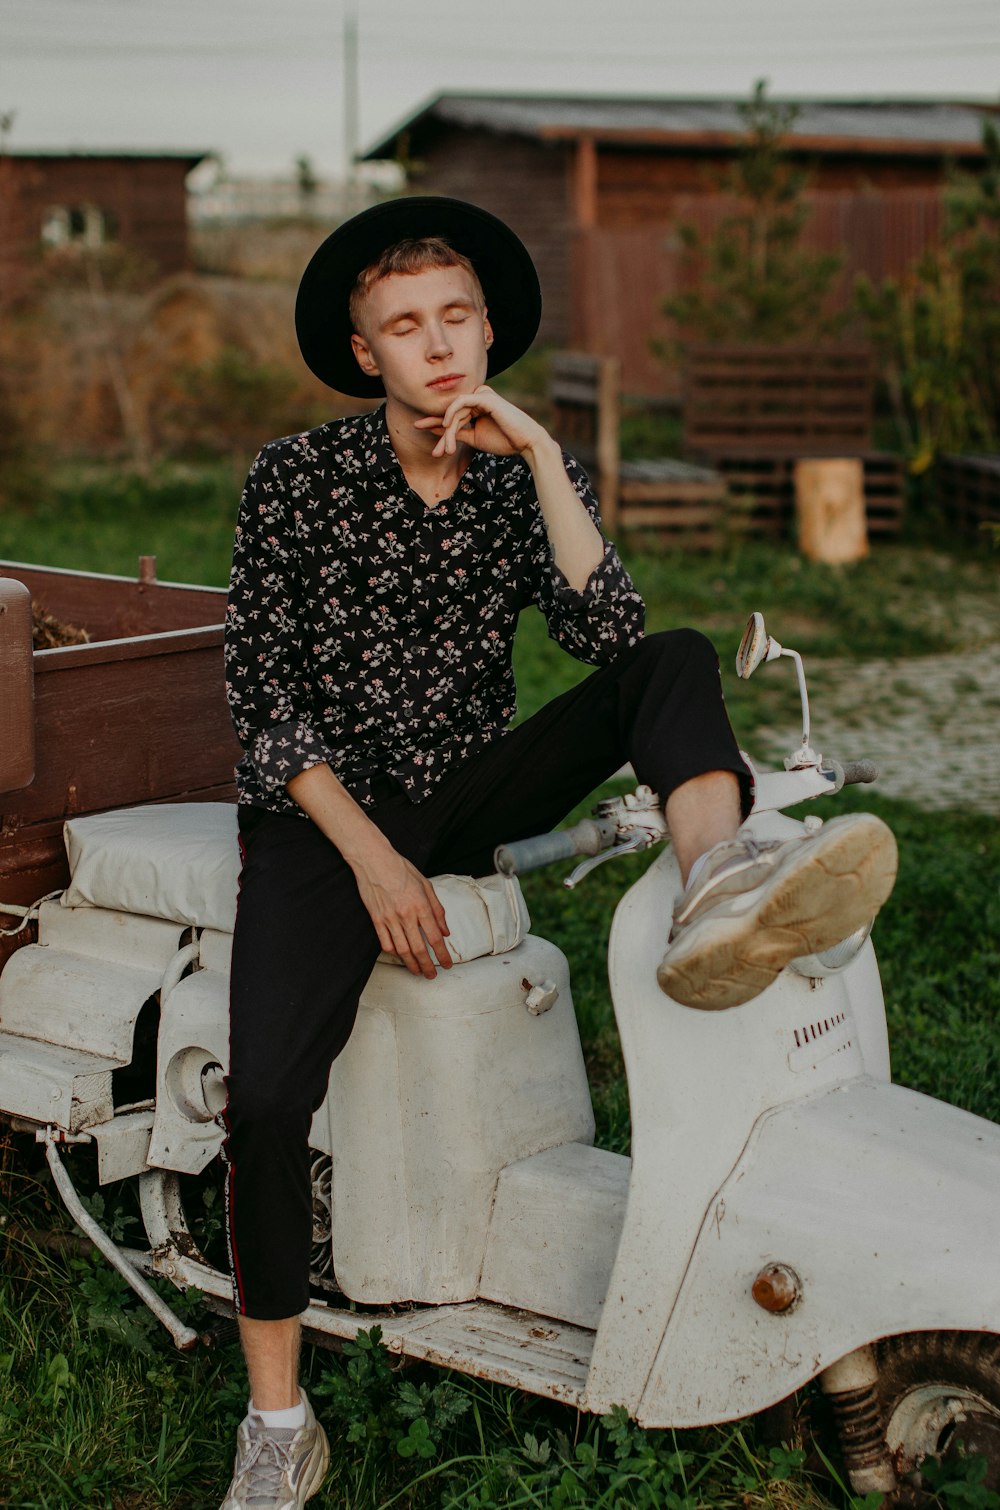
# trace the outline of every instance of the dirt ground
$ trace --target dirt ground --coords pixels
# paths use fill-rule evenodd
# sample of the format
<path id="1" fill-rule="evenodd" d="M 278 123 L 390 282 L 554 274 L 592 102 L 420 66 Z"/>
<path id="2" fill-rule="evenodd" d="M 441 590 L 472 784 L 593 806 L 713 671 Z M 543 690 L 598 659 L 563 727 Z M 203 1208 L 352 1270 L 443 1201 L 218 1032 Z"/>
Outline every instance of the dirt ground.
<path id="1" fill-rule="evenodd" d="M 870 757 L 880 765 L 879 793 L 925 804 L 928 808 L 967 807 L 986 814 L 1000 815 L 1000 624 L 996 641 L 981 648 L 948 655 L 862 662 L 812 660 L 807 664 L 812 710 L 814 748 L 839 760 Z M 788 731 L 759 730 L 759 742 L 777 764 L 789 752 Z"/>

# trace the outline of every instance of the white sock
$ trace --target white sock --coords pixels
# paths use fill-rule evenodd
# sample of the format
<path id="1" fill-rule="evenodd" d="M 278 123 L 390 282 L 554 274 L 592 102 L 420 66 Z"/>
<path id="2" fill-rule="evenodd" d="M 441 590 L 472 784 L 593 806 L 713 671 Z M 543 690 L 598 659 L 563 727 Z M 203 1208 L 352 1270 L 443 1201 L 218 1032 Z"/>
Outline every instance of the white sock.
<path id="1" fill-rule="evenodd" d="M 305 1425 L 306 1417 L 305 1402 L 300 1398 L 299 1404 L 286 1409 L 265 1411 L 258 1409 L 251 1401 L 251 1410 L 254 1416 L 258 1418 L 266 1429 L 270 1430 L 279 1429 L 297 1429 Z"/>
<path id="2" fill-rule="evenodd" d="M 685 889 L 688 890 L 695 882 L 704 865 L 710 851 L 706 851 L 697 858 L 693 863 L 691 867 Z"/>

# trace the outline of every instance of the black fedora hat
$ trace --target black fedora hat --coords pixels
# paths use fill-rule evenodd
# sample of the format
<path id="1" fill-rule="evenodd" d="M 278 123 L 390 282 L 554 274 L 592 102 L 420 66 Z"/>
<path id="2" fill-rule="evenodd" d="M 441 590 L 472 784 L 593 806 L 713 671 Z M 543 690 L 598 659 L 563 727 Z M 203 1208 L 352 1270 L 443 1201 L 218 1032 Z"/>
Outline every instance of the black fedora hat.
<path id="1" fill-rule="evenodd" d="M 295 311 L 296 332 L 303 358 L 314 374 L 331 387 L 349 396 L 369 398 L 385 394 L 381 379 L 363 374 L 352 351 L 349 297 L 360 272 L 401 240 L 440 237 L 472 263 L 482 286 L 495 339 L 488 353 L 488 377 L 503 371 L 527 351 L 537 331 L 541 313 L 541 295 L 535 267 L 523 243 L 500 219 L 471 203 L 441 196 L 402 197 L 375 205 L 339 226 L 317 249 L 306 268 L 299 285 Z"/>

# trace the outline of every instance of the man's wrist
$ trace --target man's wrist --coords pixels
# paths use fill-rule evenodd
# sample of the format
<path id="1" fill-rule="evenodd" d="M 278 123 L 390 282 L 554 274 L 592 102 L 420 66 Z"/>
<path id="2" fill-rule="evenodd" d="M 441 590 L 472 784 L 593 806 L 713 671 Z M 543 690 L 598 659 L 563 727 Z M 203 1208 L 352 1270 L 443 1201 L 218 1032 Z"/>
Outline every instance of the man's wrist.
<path id="1" fill-rule="evenodd" d="M 363 823 L 352 827 L 350 831 L 344 834 L 338 845 L 343 858 L 356 875 L 395 853 L 393 846 L 378 827 L 366 815 Z"/>
<path id="2" fill-rule="evenodd" d="M 539 424 L 538 431 L 520 451 L 521 457 L 533 468 L 548 459 L 558 458 L 562 462 L 562 450 L 560 444 Z"/>

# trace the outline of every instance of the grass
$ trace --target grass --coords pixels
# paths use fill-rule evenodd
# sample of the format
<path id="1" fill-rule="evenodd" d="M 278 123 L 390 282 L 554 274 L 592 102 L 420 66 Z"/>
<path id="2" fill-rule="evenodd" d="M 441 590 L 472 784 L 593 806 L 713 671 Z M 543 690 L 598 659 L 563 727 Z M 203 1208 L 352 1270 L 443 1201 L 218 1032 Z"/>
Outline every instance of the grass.
<path id="1" fill-rule="evenodd" d="M 692 1432 L 643 1433 L 621 1421 L 599 1421 L 527 1396 L 417 1367 L 395 1374 L 376 1350 L 339 1360 L 319 1349 L 306 1348 L 306 1381 L 335 1437 L 334 1475 L 315 1505 L 364 1510 L 395 1504 L 485 1510 L 489 1506 L 657 1506 L 818 1510 L 850 1501 L 831 1484 L 815 1484 L 786 1452 L 773 1457 L 751 1423 Z M 40 1251 L 25 1237 L 6 1237 L 0 1284 L 0 1504 L 42 1510 L 90 1505 L 128 1510 L 167 1505 L 187 1510 L 213 1503 L 229 1473 L 233 1432 L 246 1404 L 242 1364 L 232 1343 L 182 1359 L 100 1259 Z M 854 791 L 826 804 L 828 811 L 868 806 L 888 819 L 900 840 L 902 863 L 896 893 L 878 921 L 877 936 L 898 1081 L 1000 1120 L 1000 840 L 995 827 L 969 814 L 931 813 Z M 600 868 L 572 895 L 548 871 L 525 879 L 534 928 L 555 938 L 572 960 L 575 995 L 603 1146 L 628 1148 L 628 1107 L 603 969 L 607 934 L 617 897 L 647 862 L 640 856 Z M 8 1150 L 2 1180 L 4 1217 L 18 1229 L 70 1227 L 44 1177 L 35 1145 L 19 1137 Z M 125 1242 L 136 1241 L 134 1194 L 127 1186 L 106 1189 L 104 1221 L 119 1221 Z M 81 1149 L 70 1155 L 76 1179 L 88 1186 L 88 1153 Z M 194 1304 L 169 1292 L 182 1309 Z"/>
<path id="2" fill-rule="evenodd" d="M 76 1251 L 39 1248 L 31 1230 L 71 1232 L 30 1139 L 11 1135 L 0 1146 L 0 1504 L 24 1510 L 151 1510 L 164 1505 L 189 1510 L 218 1503 L 230 1471 L 234 1430 L 245 1408 L 246 1381 L 232 1340 L 181 1358 L 103 1260 Z M 343 1358 L 306 1348 L 306 1382 L 334 1437 L 334 1468 L 316 1509 L 551 1507 L 663 1507 L 667 1510 L 816 1510 L 852 1503 L 836 1485 L 811 1479 L 794 1453 L 768 1447 L 752 1422 L 693 1432 L 643 1433 L 618 1417 L 596 1420 L 528 1396 L 418 1367 L 396 1372 L 378 1346 L 365 1341 Z M 727 669 L 748 610 L 763 607 L 775 632 L 808 655 L 907 657 L 978 644 L 995 609 L 996 561 L 907 546 L 884 547 L 849 571 L 809 566 L 787 549 L 745 546 L 711 559 L 646 553 L 629 558 L 655 630 L 691 621 L 710 630 L 722 649 L 730 714 L 746 745 L 761 722 L 796 721 L 794 681 L 773 672 L 741 685 Z M 961 811 L 931 813 L 854 790 L 825 805 L 827 814 L 864 807 L 884 815 L 901 841 L 900 881 L 876 929 L 897 1080 L 1000 1121 L 1000 838 L 995 825 Z M 131 573 L 139 553 L 156 552 L 162 579 L 223 583 L 238 484 L 226 467 L 165 471 L 144 482 L 103 469 L 58 473 L 32 503 L 0 513 L 0 555 L 86 569 Z M 649 861 L 640 856 L 600 868 L 570 895 L 551 871 L 527 878 L 525 888 L 536 931 L 552 936 L 568 954 L 602 1145 L 624 1151 L 629 1141 L 628 1103 L 605 978 L 606 937 L 617 898 Z M 525 713 L 585 673 L 548 641 L 538 615 L 526 614 L 516 655 Z M 139 1241 L 134 1190 L 126 1185 L 95 1193 L 126 1243 Z M 87 1149 L 70 1155 L 81 1188 L 94 1191 Z M 169 1292 L 174 1305 L 206 1324 L 196 1300 Z"/>
<path id="3" fill-rule="evenodd" d="M 750 609 L 781 607 L 781 636 L 809 656 L 909 656 L 953 650 L 986 639 L 998 613 L 997 557 L 985 549 L 963 555 L 914 545 L 876 545 L 868 559 L 843 568 L 805 561 L 790 544 L 735 540 L 722 556 L 628 548 L 624 553 L 647 603 L 651 630 L 692 622 L 734 649 Z M 146 477 L 105 464 L 60 466 L 0 510 L 0 558 L 34 561 L 84 570 L 134 574 L 139 554 L 156 554 L 160 579 L 224 586 L 228 576 L 233 527 L 242 479 L 225 463 L 208 466 L 165 464 Z M 544 627 L 529 651 L 538 669 L 525 691 L 529 700 L 567 684 L 573 666 L 555 649 L 548 658 L 539 649 Z"/>

